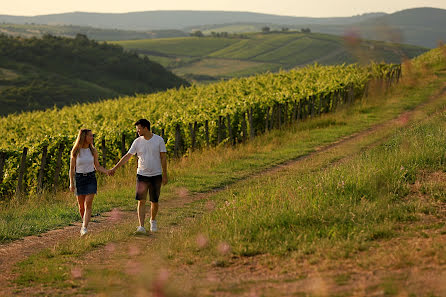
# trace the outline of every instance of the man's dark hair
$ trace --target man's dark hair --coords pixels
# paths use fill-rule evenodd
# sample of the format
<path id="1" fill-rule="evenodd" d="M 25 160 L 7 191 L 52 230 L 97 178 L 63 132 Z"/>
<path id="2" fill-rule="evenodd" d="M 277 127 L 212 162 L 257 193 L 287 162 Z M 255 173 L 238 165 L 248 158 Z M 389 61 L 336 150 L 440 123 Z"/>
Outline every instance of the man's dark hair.
<path id="1" fill-rule="evenodd" d="M 149 131 L 150 129 L 150 122 L 146 119 L 140 119 L 136 122 L 135 122 L 134 126 L 135 124 L 135 126 L 140 125 L 143 127 L 146 127 Z"/>

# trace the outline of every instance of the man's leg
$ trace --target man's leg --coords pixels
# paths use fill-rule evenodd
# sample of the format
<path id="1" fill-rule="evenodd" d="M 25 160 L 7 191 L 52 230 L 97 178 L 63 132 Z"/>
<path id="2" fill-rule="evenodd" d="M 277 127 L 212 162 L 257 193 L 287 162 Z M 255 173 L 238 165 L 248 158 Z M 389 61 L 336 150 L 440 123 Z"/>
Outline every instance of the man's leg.
<path id="1" fill-rule="evenodd" d="M 151 202 L 151 220 L 156 220 L 156 216 L 158 211 L 158 202 Z"/>
<path id="2" fill-rule="evenodd" d="M 157 216 L 159 206 L 158 201 L 159 199 L 162 180 L 162 176 L 156 176 L 151 179 L 151 183 L 149 185 L 149 189 L 151 205 L 151 219 L 150 221 L 151 225 L 150 229 L 153 233 L 154 232 L 158 231 L 158 229 L 156 221 L 156 214 Z"/>
<path id="3" fill-rule="evenodd" d="M 137 181 L 136 197 L 138 201 L 137 210 L 138 214 L 138 218 L 140 226 L 144 227 L 145 213 L 145 205 L 147 196 L 148 188 L 148 183 L 146 182 Z"/>

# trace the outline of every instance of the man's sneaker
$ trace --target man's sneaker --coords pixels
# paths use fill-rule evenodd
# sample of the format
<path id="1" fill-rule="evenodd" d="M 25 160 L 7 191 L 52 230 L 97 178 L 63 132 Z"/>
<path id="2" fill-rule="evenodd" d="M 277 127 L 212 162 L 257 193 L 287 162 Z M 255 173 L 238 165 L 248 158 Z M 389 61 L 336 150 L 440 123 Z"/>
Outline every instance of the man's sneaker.
<path id="1" fill-rule="evenodd" d="M 136 232 L 136 234 L 146 234 L 146 229 L 142 226 L 138 226 Z"/>
<path id="2" fill-rule="evenodd" d="M 87 234 L 88 232 L 86 227 L 82 227 L 80 231 L 81 236 L 83 236 Z"/>
<path id="3" fill-rule="evenodd" d="M 150 231 L 152 232 L 156 232 L 158 231 L 157 224 L 156 220 L 150 220 Z"/>

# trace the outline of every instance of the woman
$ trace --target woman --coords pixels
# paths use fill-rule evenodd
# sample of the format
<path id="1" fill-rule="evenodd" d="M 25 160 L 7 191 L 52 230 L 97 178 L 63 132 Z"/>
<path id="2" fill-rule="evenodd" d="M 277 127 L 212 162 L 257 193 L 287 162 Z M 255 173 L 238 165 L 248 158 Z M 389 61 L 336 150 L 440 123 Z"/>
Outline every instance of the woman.
<path id="1" fill-rule="evenodd" d="M 82 236 L 88 233 L 87 228 L 90 220 L 92 209 L 92 204 L 94 196 L 97 192 L 97 182 L 95 173 L 95 169 L 101 173 L 108 174 L 108 170 L 107 170 L 99 164 L 97 151 L 93 146 L 93 135 L 91 130 L 87 129 L 81 129 L 71 152 L 70 167 L 69 178 L 70 176 L 70 191 L 75 192 L 79 206 L 79 210 L 83 223 L 80 232 Z"/>

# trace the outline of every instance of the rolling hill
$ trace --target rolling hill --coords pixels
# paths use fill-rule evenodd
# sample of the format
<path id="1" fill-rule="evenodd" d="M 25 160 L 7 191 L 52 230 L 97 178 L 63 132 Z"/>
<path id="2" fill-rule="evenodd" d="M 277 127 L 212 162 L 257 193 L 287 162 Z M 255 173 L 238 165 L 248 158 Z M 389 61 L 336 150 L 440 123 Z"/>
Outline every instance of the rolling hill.
<path id="1" fill-rule="evenodd" d="M 289 32 L 271 32 L 266 34 L 258 33 L 231 35 L 224 37 L 194 37 L 122 41 L 114 42 L 128 50 L 136 52 L 160 63 L 178 75 L 197 80 L 205 80 L 250 75 L 267 71 L 276 71 L 280 69 L 288 69 L 314 63 L 329 65 L 347 63 L 369 63 L 370 61 L 400 63 L 402 59 L 416 56 L 428 50 L 420 47 L 373 41 L 358 41 L 352 43 L 340 37 L 331 35 L 311 33 Z"/>
<path id="2" fill-rule="evenodd" d="M 75 38 L 68 38 L 56 37 L 47 35 L 40 39 L 35 38 L 27 39 L 17 38 L 0 35 L 0 115 L 5 115 L 10 113 L 33 110 L 40 110 L 55 106 L 60 107 L 77 103 L 96 101 L 102 98 L 110 98 L 138 93 L 149 93 L 189 84 L 187 82 L 168 71 L 159 64 L 125 51 L 119 46 L 91 41 L 83 35 L 79 35 Z"/>
<path id="3" fill-rule="evenodd" d="M 275 30 L 284 27 L 294 30 L 309 28 L 314 32 L 342 35 L 352 31 L 357 32 L 362 38 L 376 40 L 410 44 L 432 48 L 437 46 L 439 41 L 446 41 L 446 10 L 442 9 L 424 7 L 404 10 L 390 14 L 382 13 L 370 13 L 349 17 L 318 18 L 286 16 L 245 12 L 217 11 L 154 11 L 123 13 L 114 14 L 77 12 L 29 17 L 0 15 L 0 23 L 21 24 L 27 24 L 32 27 L 26 32 L 31 35 L 33 31 L 42 31 L 42 28 L 35 28 L 36 24 L 81 26 L 77 32 L 99 40 L 106 40 L 138 39 L 148 31 L 172 29 L 190 32 L 198 30 L 208 33 L 212 31 L 234 33 L 259 32 L 263 26 L 268 26 Z M 92 33 L 99 29 L 116 30 L 133 30 L 125 33 L 110 32 Z M 159 37 L 166 37 L 170 34 L 182 34 L 176 31 L 165 34 L 159 31 Z M 97 29 L 90 29 L 91 35 L 86 33 L 85 27 L 93 27 Z M 128 38 L 121 38 L 121 34 L 127 34 Z M 143 31 L 138 33 L 134 31 Z M 52 32 L 45 33 L 56 34 Z"/>
<path id="4" fill-rule="evenodd" d="M 369 18 L 348 23 L 333 22 L 329 23 L 319 22 L 311 20 L 307 22 L 295 24 L 266 23 L 234 22 L 221 25 L 205 25 L 193 28 L 195 30 L 200 30 L 209 35 L 212 31 L 217 32 L 240 33 L 260 31 L 263 26 L 267 25 L 274 29 L 279 29 L 285 25 L 290 29 L 300 30 L 302 28 L 310 28 L 311 31 L 316 32 L 343 36 L 351 32 L 358 34 L 361 38 L 375 40 L 393 42 L 416 45 L 431 48 L 436 47 L 440 41 L 446 42 L 446 10 L 442 9 L 424 7 L 404 10 L 392 14 L 374 15 Z"/>
<path id="5" fill-rule="evenodd" d="M 18 16 L 0 15 L 0 22 L 19 24 L 31 23 L 40 24 L 56 24 L 67 25 L 88 26 L 111 29 L 140 30 L 179 29 L 194 26 L 243 22 L 256 23 L 287 24 L 306 24 L 310 23 L 327 24 L 338 24 L 355 23 L 378 16 L 385 15 L 381 13 L 366 14 L 350 17 L 317 18 L 305 17 L 284 16 L 247 12 L 217 11 L 146 11 L 144 12 L 116 13 L 94 13 L 78 12 L 58 14 L 33 16 L 32 17 Z"/>

